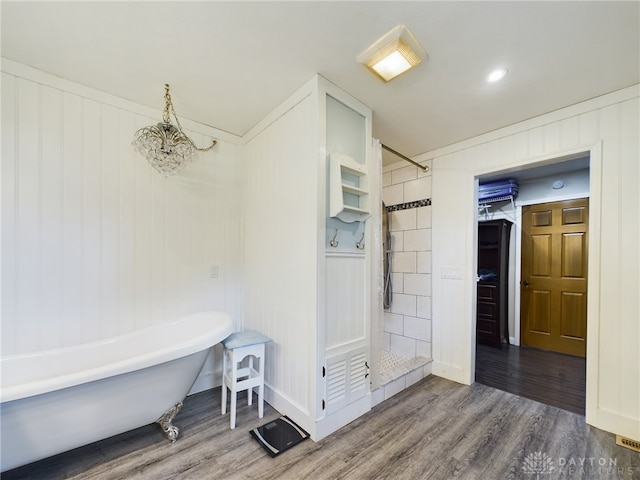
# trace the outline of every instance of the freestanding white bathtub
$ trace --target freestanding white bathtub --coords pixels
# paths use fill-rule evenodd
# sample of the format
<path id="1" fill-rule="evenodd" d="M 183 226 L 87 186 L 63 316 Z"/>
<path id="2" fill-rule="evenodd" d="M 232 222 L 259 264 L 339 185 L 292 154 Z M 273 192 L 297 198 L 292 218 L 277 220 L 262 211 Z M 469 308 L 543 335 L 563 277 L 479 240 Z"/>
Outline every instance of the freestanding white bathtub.
<path id="1" fill-rule="evenodd" d="M 220 342 L 234 331 L 232 319 L 226 314 L 219 312 L 203 312 L 117 337 L 67 348 L 10 356 L 0 360 L 2 372 L 1 407 L 1 472 L 155 422 L 159 423 L 171 441 L 176 441 L 178 430 L 171 423 L 196 379 L 212 346 Z"/>

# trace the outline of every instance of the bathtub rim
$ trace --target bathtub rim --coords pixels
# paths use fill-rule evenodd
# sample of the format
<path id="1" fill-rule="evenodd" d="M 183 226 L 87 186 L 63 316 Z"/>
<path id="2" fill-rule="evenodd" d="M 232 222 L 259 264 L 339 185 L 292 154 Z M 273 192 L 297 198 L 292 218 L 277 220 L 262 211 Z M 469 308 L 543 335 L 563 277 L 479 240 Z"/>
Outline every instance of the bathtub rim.
<path id="1" fill-rule="evenodd" d="M 214 327 L 176 343 L 168 343 L 165 347 L 91 368 L 70 373 L 13 385 L 3 385 L 0 389 L 0 404 L 34 396 L 118 375 L 164 363 L 210 348 L 219 343 L 236 330 L 233 321 L 228 313 L 217 311 L 208 311 L 195 313 L 116 336 L 72 346 L 33 352 L 16 354 L 0 358 L 0 369 L 4 369 L 4 363 L 30 357 L 53 355 L 66 351 L 99 347 L 112 343 L 117 343 L 118 339 L 140 337 L 164 330 L 169 326 L 175 328 L 194 320 L 204 322 L 210 317 L 216 320 Z M 2 375 L 3 381 L 6 375 Z"/>

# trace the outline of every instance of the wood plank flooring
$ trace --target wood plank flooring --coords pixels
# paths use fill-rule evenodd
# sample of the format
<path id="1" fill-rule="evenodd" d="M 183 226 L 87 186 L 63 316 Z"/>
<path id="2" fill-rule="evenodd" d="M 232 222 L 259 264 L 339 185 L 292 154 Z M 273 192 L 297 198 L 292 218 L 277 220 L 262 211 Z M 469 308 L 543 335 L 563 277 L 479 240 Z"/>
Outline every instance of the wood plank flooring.
<path id="1" fill-rule="evenodd" d="M 465 386 L 441 378 L 430 376 L 375 407 L 372 411 L 319 442 L 307 440 L 276 458 L 269 457 L 249 434 L 249 430 L 276 418 L 280 415 L 266 404 L 264 419 L 257 419 L 256 406 L 248 407 L 240 394 L 237 429 L 228 429 L 228 417 L 220 414 L 220 388 L 187 397 L 183 410 L 173 422 L 181 428 L 181 437 L 173 445 L 163 438 L 157 426 L 151 425 L 2 474 L 2 480 L 113 479 L 282 479 L 286 480 L 387 479 L 444 479 L 455 478 L 475 480 L 510 479 L 567 479 L 640 479 L 640 455 L 615 444 L 615 436 L 586 425 L 583 416 L 479 384 Z M 548 460 L 542 471 L 530 462 L 536 454 Z"/>
<path id="2" fill-rule="evenodd" d="M 476 382 L 490 386 L 534 400 L 561 408 L 583 415 L 585 414 L 586 376 L 586 362 L 584 358 L 556 353 L 528 347 L 505 346 L 501 349 L 480 345 L 476 346 Z"/>

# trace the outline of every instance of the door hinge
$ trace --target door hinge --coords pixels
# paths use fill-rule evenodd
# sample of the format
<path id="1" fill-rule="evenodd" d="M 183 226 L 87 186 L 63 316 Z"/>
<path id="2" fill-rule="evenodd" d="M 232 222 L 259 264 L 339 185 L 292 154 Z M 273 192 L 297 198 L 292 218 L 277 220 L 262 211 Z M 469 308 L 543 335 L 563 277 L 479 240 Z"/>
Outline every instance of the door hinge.
<path id="1" fill-rule="evenodd" d="M 324 378 L 326 375 L 326 369 L 324 365 L 322 368 L 322 377 Z"/>
<path id="2" fill-rule="evenodd" d="M 323 398 L 322 403 L 322 410 L 326 409 L 325 408 L 325 401 Z"/>

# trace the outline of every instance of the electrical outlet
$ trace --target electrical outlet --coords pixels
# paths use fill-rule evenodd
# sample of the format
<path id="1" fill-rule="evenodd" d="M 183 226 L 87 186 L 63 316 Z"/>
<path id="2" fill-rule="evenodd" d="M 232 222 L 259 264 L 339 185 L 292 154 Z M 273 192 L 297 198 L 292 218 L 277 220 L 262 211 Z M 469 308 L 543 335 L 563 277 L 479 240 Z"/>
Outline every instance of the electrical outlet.
<path id="1" fill-rule="evenodd" d="M 210 267 L 209 278 L 218 278 L 219 276 L 219 267 L 218 265 L 214 265 Z"/>
<path id="2" fill-rule="evenodd" d="M 462 279 L 462 269 L 458 268 L 455 268 L 449 267 L 447 268 L 442 268 L 441 273 L 441 278 L 446 279 L 454 279 L 458 280 Z"/>

